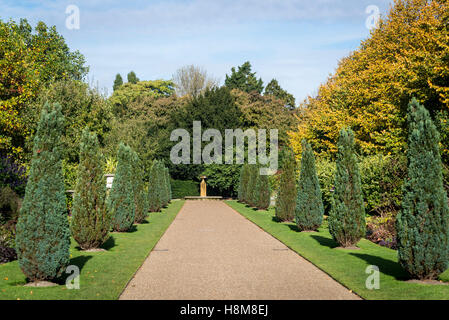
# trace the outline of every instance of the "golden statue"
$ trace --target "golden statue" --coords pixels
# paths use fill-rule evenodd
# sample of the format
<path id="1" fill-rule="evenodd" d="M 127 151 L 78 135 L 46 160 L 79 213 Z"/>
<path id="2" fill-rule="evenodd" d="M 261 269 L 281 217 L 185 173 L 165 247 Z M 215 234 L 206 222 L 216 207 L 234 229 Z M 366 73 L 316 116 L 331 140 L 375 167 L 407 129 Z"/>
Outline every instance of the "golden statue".
<path id="1" fill-rule="evenodd" d="M 206 197 L 207 195 L 207 193 L 206 188 L 207 188 L 205 180 L 206 178 L 206 176 L 202 176 L 201 178 L 202 180 L 200 184 L 200 196 L 202 197 Z"/>

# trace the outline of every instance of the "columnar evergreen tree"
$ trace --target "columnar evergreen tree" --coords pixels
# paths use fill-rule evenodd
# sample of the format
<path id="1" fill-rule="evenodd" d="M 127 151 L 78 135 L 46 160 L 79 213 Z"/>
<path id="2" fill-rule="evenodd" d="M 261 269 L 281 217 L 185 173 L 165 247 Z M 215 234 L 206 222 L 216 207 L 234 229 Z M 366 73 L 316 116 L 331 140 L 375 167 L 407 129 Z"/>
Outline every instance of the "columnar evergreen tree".
<path id="1" fill-rule="evenodd" d="M 172 198 L 171 184 L 170 177 L 169 169 L 166 167 L 164 167 L 165 176 L 165 180 L 167 191 L 167 200 L 168 198 L 167 204 L 169 204 L 171 202 Z"/>
<path id="2" fill-rule="evenodd" d="M 149 177 L 148 194 L 148 199 L 149 211 L 154 212 L 159 212 L 161 209 L 163 204 L 162 201 L 162 189 L 159 172 L 159 167 L 160 165 L 158 160 L 155 160 L 152 165 L 150 171 Z"/>
<path id="3" fill-rule="evenodd" d="M 324 209 L 319 181 L 317 176 L 315 164 L 315 157 L 312 149 L 309 143 L 305 140 L 302 141 L 302 155 L 299 181 L 295 215 L 296 215 L 296 222 L 300 231 L 316 231 L 322 224 Z"/>
<path id="4" fill-rule="evenodd" d="M 238 196 L 238 201 L 242 203 L 246 202 L 245 201 L 245 198 L 248 181 L 248 173 L 249 173 L 247 164 L 244 164 L 241 169 L 239 181 Z"/>
<path id="5" fill-rule="evenodd" d="M 128 73 L 127 77 L 128 83 L 136 84 L 136 83 L 140 81 L 137 77 L 134 71 L 132 71 Z"/>
<path id="6" fill-rule="evenodd" d="M 163 207 L 167 206 L 170 201 L 169 181 L 167 175 L 167 169 L 163 163 L 161 161 L 159 171 L 161 184 L 162 194 L 162 205 Z"/>
<path id="7" fill-rule="evenodd" d="M 42 112 L 34 140 L 33 155 L 24 199 L 16 228 L 16 247 L 19 265 L 26 277 L 32 281 L 51 280 L 61 276 L 70 260 L 70 232 L 67 214 L 64 183 L 62 169 L 62 157 L 63 153 L 61 139 L 64 128 L 64 118 L 62 114 L 60 105 L 56 104 L 52 107 L 46 103 Z"/>
<path id="8" fill-rule="evenodd" d="M 249 206 L 254 207 L 256 206 L 256 195 L 254 191 L 256 186 L 257 180 L 259 173 L 258 166 L 253 164 L 251 164 L 247 166 L 249 166 L 248 183 L 246 191 L 246 202 Z"/>
<path id="9" fill-rule="evenodd" d="M 123 80 L 120 74 L 117 74 L 113 85 L 113 90 L 115 91 L 123 84 Z"/>
<path id="10" fill-rule="evenodd" d="M 114 231 L 121 232 L 126 232 L 131 228 L 134 222 L 135 216 L 134 183 L 132 161 L 133 163 L 133 155 L 130 147 L 120 143 L 117 158 L 118 162 L 113 184 L 107 201 L 109 210 L 111 211 L 112 219 L 112 227 Z"/>
<path id="11" fill-rule="evenodd" d="M 408 158 L 408 168 L 407 177 L 404 183 L 403 192 L 402 208 L 397 217 L 398 251 L 399 262 L 412 278 L 421 279 L 435 279 L 448 268 L 449 254 L 449 217 L 448 200 L 443 185 L 442 168 L 439 145 L 439 134 L 426 109 L 414 99 L 409 103 L 408 123 L 409 121 Z"/>
<path id="12" fill-rule="evenodd" d="M 271 193 L 268 178 L 268 176 L 259 174 L 256 183 L 255 191 L 256 195 L 256 207 L 260 210 L 266 210 L 269 208 L 271 200 Z"/>
<path id="13" fill-rule="evenodd" d="M 339 138 L 335 180 L 335 187 L 329 219 L 329 230 L 334 240 L 344 247 L 349 247 L 358 243 L 361 238 L 365 235 L 366 230 L 365 221 L 365 210 L 361 186 L 361 182 L 357 159 L 354 149 L 354 132 L 350 129 L 341 129 Z"/>
<path id="14" fill-rule="evenodd" d="M 276 198 L 275 213 L 276 217 L 281 221 L 293 221 L 295 217 L 296 197 L 297 196 L 296 189 L 296 175 L 295 171 L 296 167 L 296 162 L 293 153 L 289 151 L 287 152 L 281 169 L 280 182 L 277 199 Z"/>
<path id="15" fill-rule="evenodd" d="M 83 250 L 99 248 L 109 237 L 109 232 L 111 224 L 111 216 L 106 207 L 105 196 L 106 198 L 106 185 L 103 175 L 104 159 L 99 146 L 97 135 L 90 132 L 86 127 L 82 133 L 80 151 L 80 161 L 77 172 L 77 180 L 74 197 L 72 210 L 71 231 L 74 238 Z"/>
<path id="16" fill-rule="evenodd" d="M 135 207 L 135 215 L 134 222 L 138 224 L 143 223 L 148 215 L 148 200 L 147 193 L 145 189 L 145 184 L 143 180 L 144 172 L 143 166 L 141 161 L 136 152 L 132 150 L 133 163 L 132 161 L 133 173 L 134 199 Z"/>

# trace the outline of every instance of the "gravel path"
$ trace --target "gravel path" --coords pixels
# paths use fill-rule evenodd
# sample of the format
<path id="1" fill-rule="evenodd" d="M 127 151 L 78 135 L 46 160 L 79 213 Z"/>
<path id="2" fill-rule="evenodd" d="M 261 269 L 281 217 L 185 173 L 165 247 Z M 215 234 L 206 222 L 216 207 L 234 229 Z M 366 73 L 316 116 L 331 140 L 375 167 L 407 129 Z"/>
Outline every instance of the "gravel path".
<path id="1" fill-rule="evenodd" d="M 360 299 L 320 270 L 236 212 L 224 203 L 219 201 L 186 201 L 185 205 L 122 294 L 120 299 L 209 300 L 263 300 Z"/>

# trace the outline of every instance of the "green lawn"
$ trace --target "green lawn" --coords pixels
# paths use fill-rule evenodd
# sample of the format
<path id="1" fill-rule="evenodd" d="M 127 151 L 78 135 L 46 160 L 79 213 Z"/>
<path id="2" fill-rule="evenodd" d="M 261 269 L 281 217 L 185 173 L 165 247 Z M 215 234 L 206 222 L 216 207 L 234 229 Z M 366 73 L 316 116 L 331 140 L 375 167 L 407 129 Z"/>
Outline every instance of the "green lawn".
<path id="1" fill-rule="evenodd" d="M 160 213 L 151 213 L 146 223 L 137 226 L 130 233 L 112 233 L 109 241 L 105 244 L 106 252 L 89 253 L 83 252 L 76 248 L 76 244 L 72 239 L 71 256 L 72 254 L 71 264 L 76 265 L 80 268 L 80 290 L 70 290 L 66 288 L 64 279 L 61 279 L 62 285 L 49 288 L 32 288 L 22 286 L 26 283 L 25 277 L 18 266 L 17 261 L 0 265 L 0 300 L 9 299 L 62 299 L 66 300 L 85 299 L 117 299 L 125 287 L 176 216 L 185 201 L 174 201 Z"/>
<path id="2" fill-rule="evenodd" d="M 274 221 L 274 210 L 264 211 L 257 211 L 235 201 L 226 201 L 228 205 L 248 219 L 308 260 L 342 284 L 365 299 L 409 299 L 432 300 L 449 299 L 449 285 L 428 285 L 405 282 L 407 275 L 397 262 L 397 255 L 396 251 L 377 245 L 365 239 L 361 240 L 358 246 L 362 250 L 348 250 L 336 249 L 337 245 L 328 232 L 326 221 L 317 233 L 299 233 L 294 223 L 278 223 Z M 364 272 L 369 265 L 377 265 L 380 270 L 380 290 L 368 290 L 365 285 L 366 280 L 369 275 Z M 449 270 L 440 276 L 440 281 L 449 282 Z"/>

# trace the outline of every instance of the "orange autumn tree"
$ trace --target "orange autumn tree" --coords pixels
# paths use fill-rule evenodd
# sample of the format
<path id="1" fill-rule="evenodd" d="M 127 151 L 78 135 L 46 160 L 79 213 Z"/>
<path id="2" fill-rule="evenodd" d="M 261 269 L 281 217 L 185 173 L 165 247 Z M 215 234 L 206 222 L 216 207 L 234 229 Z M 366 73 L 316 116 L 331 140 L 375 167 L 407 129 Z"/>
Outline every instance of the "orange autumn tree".
<path id="1" fill-rule="evenodd" d="M 309 97 L 305 102 L 298 117 L 297 131 L 289 132 L 290 141 L 297 155 L 301 154 L 301 142 L 304 138 L 310 141 L 317 153 L 323 156 L 334 158 L 337 150 L 336 145 L 339 129 L 349 125 L 354 131 L 357 144 L 362 154 L 389 153 L 403 152 L 406 141 L 406 128 L 405 124 L 407 105 L 414 96 L 428 107 L 432 117 L 440 119 L 442 124 L 447 123 L 449 116 L 449 2 L 440 0 L 395 0 L 394 5 L 387 16 L 382 18 L 367 40 L 363 41 L 358 49 L 345 58 L 341 60 L 335 73 L 319 89 L 317 97 Z M 445 140 L 442 151 L 449 157 L 449 141 Z"/>
<path id="2" fill-rule="evenodd" d="M 21 19 L 19 23 L 12 21 L 4 22 L 0 20 L 0 153 L 4 153 L 19 159 L 23 160 L 26 146 L 36 125 L 34 122 L 37 117 L 32 115 L 40 114 L 40 110 L 32 110 L 31 103 L 38 94 L 40 90 L 44 86 L 59 80 L 82 80 L 89 69 L 84 66 L 84 57 L 78 52 L 71 52 L 65 42 L 64 38 L 57 32 L 55 27 L 48 28 L 43 22 L 39 22 L 34 29 L 28 23 L 25 19 Z M 29 157 L 31 151 L 27 149 Z"/>

